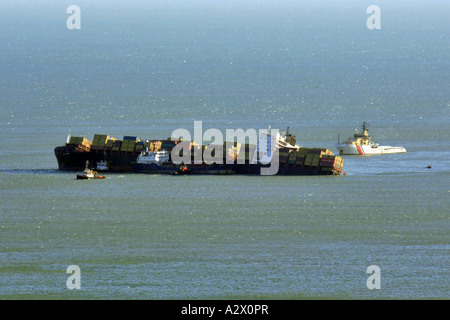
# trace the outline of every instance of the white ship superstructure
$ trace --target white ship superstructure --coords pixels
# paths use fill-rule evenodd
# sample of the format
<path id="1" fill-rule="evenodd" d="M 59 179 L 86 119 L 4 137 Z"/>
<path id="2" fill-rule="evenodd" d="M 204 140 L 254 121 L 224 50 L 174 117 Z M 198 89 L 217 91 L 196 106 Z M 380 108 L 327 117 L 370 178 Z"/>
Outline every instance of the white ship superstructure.
<path id="1" fill-rule="evenodd" d="M 137 163 L 142 164 L 152 164 L 165 163 L 169 161 L 169 152 L 164 150 L 160 151 L 151 151 L 153 152 L 145 151 L 141 152 L 136 161 Z"/>
<path id="2" fill-rule="evenodd" d="M 368 132 L 368 124 L 364 121 L 362 127 L 362 132 L 355 130 L 353 137 L 349 137 L 345 142 L 341 143 L 339 142 L 335 145 L 338 150 L 340 155 L 367 155 L 384 154 L 401 153 L 405 153 L 406 149 L 403 147 L 381 146 L 377 143 L 371 141 L 371 137 Z"/>
<path id="3" fill-rule="evenodd" d="M 273 155 L 275 151 L 281 148 L 287 148 L 291 149 L 296 150 L 301 147 L 296 144 L 296 137 L 289 133 L 289 126 L 287 131 L 280 134 L 278 130 L 272 130 L 271 130 L 270 126 L 268 130 L 260 130 L 260 133 L 257 145 L 257 149 L 253 156 L 251 163 L 258 163 L 258 162 L 266 164 L 271 163 Z"/>

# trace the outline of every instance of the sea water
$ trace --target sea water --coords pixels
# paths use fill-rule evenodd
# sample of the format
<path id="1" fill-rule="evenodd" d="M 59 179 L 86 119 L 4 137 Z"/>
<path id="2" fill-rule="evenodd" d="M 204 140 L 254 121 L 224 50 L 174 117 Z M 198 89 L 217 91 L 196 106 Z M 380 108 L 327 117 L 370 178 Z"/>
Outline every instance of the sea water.
<path id="1" fill-rule="evenodd" d="M 134 1 L 130 4 L 107 1 L 75 2 L 81 10 L 81 29 L 67 28 L 67 5 L 56 1 L 39 2 L 21 1 L 0 4 L 0 274 L 0 299 L 449 299 L 449 215 L 450 211 L 449 68 L 448 2 L 444 1 L 376 1 L 380 9 L 381 29 L 370 30 L 366 25 L 368 5 L 358 1 L 324 2 L 298 1 Z M 298 145 L 333 149 L 338 137 L 343 141 L 366 120 L 370 125 L 369 132 L 380 145 L 404 146 L 408 153 L 365 157 L 343 156 L 346 175 L 321 177 L 243 176 L 177 176 L 106 173 L 106 180 L 76 181 L 75 172 L 59 172 L 53 148 L 64 144 L 68 133 L 92 139 L 94 134 L 107 134 L 120 140 L 125 134 L 147 139 L 166 139 L 177 127 L 193 131 L 193 121 L 203 121 L 203 129 L 278 128 L 296 135 Z M 81 289 L 69 289 L 67 267 L 79 266 Z M 368 289 L 368 266 L 379 266 L 380 289 Z"/>

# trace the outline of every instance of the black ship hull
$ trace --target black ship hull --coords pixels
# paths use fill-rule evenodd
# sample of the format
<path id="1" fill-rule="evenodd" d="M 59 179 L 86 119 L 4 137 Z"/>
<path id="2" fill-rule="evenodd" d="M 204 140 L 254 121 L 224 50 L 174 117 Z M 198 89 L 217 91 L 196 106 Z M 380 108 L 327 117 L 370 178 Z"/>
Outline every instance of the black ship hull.
<path id="1" fill-rule="evenodd" d="M 104 151 L 90 150 L 92 151 L 78 151 L 71 145 L 55 147 L 55 155 L 57 159 L 59 170 L 70 171 L 79 171 L 84 169 L 88 160 L 94 169 L 99 161 L 106 161 L 108 167 L 108 171 L 115 172 L 131 172 L 161 174 L 165 174 L 176 173 L 181 167 L 174 164 L 161 166 L 154 164 L 150 165 L 137 163 L 137 158 L 140 153 L 136 152 Z M 189 174 L 203 174 L 207 175 L 222 174 L 230 174 L 261 175 L 261 169 L 269 165 L 253 164 L 248 163 L 242 164 L 235 163 L 229 164 L 206 164 L 189 164 L 185 165 Z M 332 170 L 325 170 L 319 167 L 307 166 L 284 163 L 280 163 L 276 175 L 290 175 L 294 176 L 307 175 L 336 175 L 341 173 Z"/>
<path id="2" fill-rule="evenodd" d="M 56 147 L 54 151 L 57 159 L 59 170 L 70 171 L 77 171 L 84 170 L 84 169 L 88 160 L 94 169 L 100 161 L 105 161 L 108 165 L 108 170 L 115 172 L 133 172 L 132 162 L 135 162 L 139 153 L 135 153 L 115 151 L 110 152 L 106 151 L 100 151 L 92 150 L 87 152 L 83 151 L 77 151 L 75 147 L 71 145 L 63 146 Z"/>

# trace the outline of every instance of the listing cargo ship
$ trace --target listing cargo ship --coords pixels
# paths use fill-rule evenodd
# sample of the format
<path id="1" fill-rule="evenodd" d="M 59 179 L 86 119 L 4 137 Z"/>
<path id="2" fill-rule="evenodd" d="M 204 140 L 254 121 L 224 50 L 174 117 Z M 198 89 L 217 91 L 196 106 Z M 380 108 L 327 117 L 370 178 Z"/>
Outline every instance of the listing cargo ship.
<path id="1" fill-rule="evenodd" d="M 277 161 L 277 175 L 337 175 L 346 174 L 342 171 L 344 159 L 325 148 L 305 148 L 297 145 L 295 136 L 288 132 L 272 134 L 269 129 L 268 133 L 263 133 L 256 144 L 241 144 L 236 142 L 226 143 L 222 145 L 199 145 L 192 141 L 174 140 L 169 138 L 164 140 L 144 140 L 134 136 L 124 136 L 121 141 L 107 135 L 95 134 L 92 141 L 84 137 L 68 136 L 67 140 L 65 145 L 55 147 L 54 151 L 60 170 L 74 171 L 83 170 L 87 160 L 98 171 L 121 172 L 131 172 L 161 174 L 187 173 L 192 174 L 260 174 L 262 169 L 269 168 Z M 172 159 L 171 151 L 182 141 L 186 147 L 190 161 L 178 163 Z M 207 150 L 211 153 L 217 150 L 222 150 L 221 161 L 211 163 L 204 160 L 197 161 Z M 273 148 L 267 148 L 264 152 L 260 151 L 262 143 L 268 143 Z M 215 148 L 212 152 L 210 148 Z"/>
<path id="2" fill-rule="evenodd" d="M 345 142 L 342 143 L 341 144 L 338 137 L 338 142 L 335 146 L 338 150 L 340 155 L 367 155 L 384 154 L 401 153 L 405 153 L 406 149 L 402 147 L 381 146 L 376 142 L 371 142 L 371 137 L 368 132 L 368 125 L 365 121 L 361 126 L 362 132 L 355 130 L 353 137 L 349 137 Z"/>

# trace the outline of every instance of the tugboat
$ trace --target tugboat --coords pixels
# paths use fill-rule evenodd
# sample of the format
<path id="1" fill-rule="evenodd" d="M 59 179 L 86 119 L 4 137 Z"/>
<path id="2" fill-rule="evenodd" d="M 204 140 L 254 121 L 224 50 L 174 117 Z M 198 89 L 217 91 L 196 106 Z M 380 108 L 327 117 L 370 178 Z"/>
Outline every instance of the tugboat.
<path id="1" fill-rule="evenodd" d="M 365 155 L 384 154 L 401 153 L 405 153 L 406 149 L 402 147 L 381 146 L 376 142 L 371 142 L 371 137 L 368 132 L 368 128 L 369 124 L 364 121 L 362 126 L 362 132 L 358 132 L 356 129 L 352 139 L 350 136 L 344 143 L 340 143 L 338 136 L 338 142 L 335 146 L 338 150 L 340 155 Z"/>
<path id="2" fill-rule="evenodd" d="M 105 177 L 101 175 L 99 175 L 97 171 L 94 171 L 90 169 L 90 165 L 89 161 L 86 161 L 86 167 L 82 174 L 77 174 L 77 180 L 87 180 L 100 179 L 104 179 Z"/>

